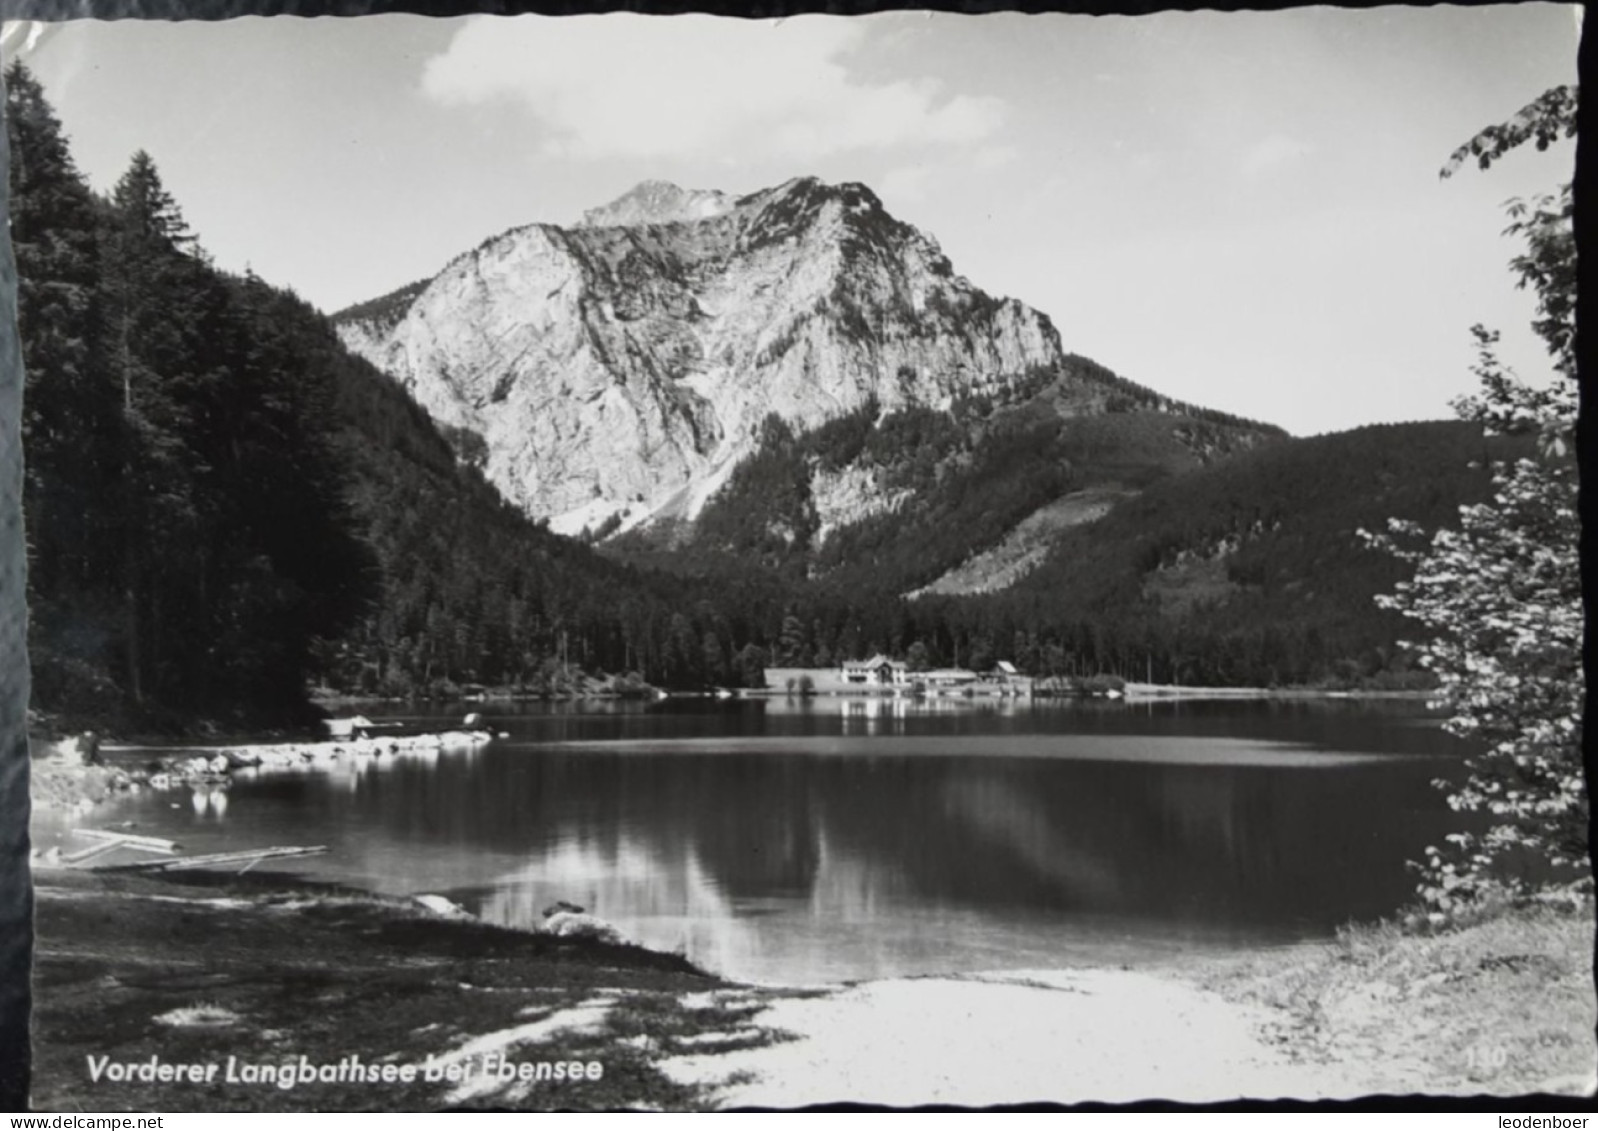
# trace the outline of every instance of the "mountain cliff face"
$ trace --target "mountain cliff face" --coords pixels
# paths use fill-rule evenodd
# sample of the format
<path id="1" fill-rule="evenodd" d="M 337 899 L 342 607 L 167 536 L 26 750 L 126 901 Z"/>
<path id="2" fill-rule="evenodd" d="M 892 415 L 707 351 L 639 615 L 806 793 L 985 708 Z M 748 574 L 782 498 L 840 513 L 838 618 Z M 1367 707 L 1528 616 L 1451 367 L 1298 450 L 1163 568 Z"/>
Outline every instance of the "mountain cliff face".
<path id="1" fill-rule="evenodd" d="M 1013 300 L 994 300 L 957 275 L 933 239 L 891 217 L 867 187 L 804 178 L 740 198 L 649 181 L 569 228 L 535 225 L 507 232 L 452 262 L 436 277 L 335 316 L 344 344 L 395 377 L 440 423 L 480 437 L 486 476 L 512 501 L 560 532 L 631 528 L 651 519 L 691 519 L 759 441 L 762 421 L 771 413 L 801 432 L 872 403 L 886 413 L 903 406 L 941 407 L 1062 359 L 1059 337 L 1046 316 Z"/>

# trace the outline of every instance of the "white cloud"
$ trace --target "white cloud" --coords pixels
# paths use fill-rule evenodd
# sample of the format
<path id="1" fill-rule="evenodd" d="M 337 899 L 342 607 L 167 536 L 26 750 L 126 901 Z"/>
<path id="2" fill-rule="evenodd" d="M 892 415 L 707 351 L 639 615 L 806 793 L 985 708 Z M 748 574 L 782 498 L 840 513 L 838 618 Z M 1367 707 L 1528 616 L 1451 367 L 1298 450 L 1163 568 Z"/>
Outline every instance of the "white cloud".
<path id="1" fill-rule="evenodd" d="M 1004 102 L 991 96 L 947 95 L 931 77 L 874 82 L 852 75 L 843 62 L 867 34 L 866 20 L 808 15 L 774 22 L 693 15 L 658 17 L 614 13 L 579 17 L 478 17 L 468 21 L 444 52 L 425 63 L 422 90 L 440 103 L 467 107 L 505 99 L 526 106 L 548 131 L 544 146 L 549 152 L 580 158 L 750 155 L 810 159 L 842 151 L 892 146 L 973 144 L 991 138 L 1003 120 Z"/>
<path id="2" fill-rule="evenodd" d="M 1252 146 L 1243 157 L 1241 171 L 1245 179 L 1254 179 L 1276 168 L 1305 156 L 1314 151 L 1312 145 L 1280 134 L 1270 136 Z"/>
<path id="3" fill-rule="evenodd" d="M 1007 145 L 991 145 L 982 147 L 974 154 L 972 162 L 975 168 L 986 171 L 994 170 L 1010 164 L 1019 157 L 1019 151 L 1016 147 Z"/>

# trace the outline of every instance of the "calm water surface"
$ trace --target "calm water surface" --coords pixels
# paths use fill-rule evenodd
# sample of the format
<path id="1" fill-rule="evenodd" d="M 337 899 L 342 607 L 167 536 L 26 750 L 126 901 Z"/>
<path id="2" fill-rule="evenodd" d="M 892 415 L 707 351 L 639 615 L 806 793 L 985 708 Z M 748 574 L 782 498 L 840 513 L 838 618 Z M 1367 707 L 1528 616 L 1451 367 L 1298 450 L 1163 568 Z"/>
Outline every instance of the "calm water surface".
<path id="1" fill-rule="evenodd" d="M 1450 830 L 1452 816 L 1429 781 L 1457 773 L 1464 746 L 1442 733 L 1417 703 L 1327 701 L 1112 704 L 816 699 L 486 709 L 503 738 L 475 752 L 376 759 L 332 769 L 239 774 L 222 805 L 167 793 L 127 799 L 101 823 L 135 820 L 140 832 L 177 838 L 191 853 L 280 844 L 328 844 L 329 855 L 298 862 L 301 872 L 390 893 L 444 893 L 490 921 L 530 927 L 556 898 L 582 904 L 650 947 L 683 950 L 703 966 L 739 979 L 806 983 L 904 974 L 1148 961 L 1195 950 L 1284 944 L 1326 936 L 1341 922 L 1389 913 L 1413 888 L 1403 864 Z"/>

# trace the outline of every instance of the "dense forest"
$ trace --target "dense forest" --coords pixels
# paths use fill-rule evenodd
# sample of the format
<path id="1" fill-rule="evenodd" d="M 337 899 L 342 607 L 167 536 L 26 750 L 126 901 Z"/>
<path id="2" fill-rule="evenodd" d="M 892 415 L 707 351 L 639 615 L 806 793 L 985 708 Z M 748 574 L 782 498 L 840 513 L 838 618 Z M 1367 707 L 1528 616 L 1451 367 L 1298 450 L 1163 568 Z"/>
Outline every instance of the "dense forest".
<path id="1" fill-rule="evenodd" d="M 230 278 L 210 269 L 147 154 L 138 153 L 108 199 L 92 195 L 72 163 L 57 123 L 32 76 L 16 64 L 7 73 L 12 238 L 19 270 L 18 312 L 25 371 L 25 507 L 29 545 L 30 642 L 37 701 L 66 709 L 95 710 L 109 705 L 213 711 L 245 704 L 277 712 L 301 703 L 314 637 L 353 625 L 374 587 L 376 571 L 369 547 L 357 536 L 345 491 L 348 461 L 333 423 L 333 374 L 300 364 L 303 349 L 278 316 L 287 298 L 253 278 Z"/>
<path id="2" fill-rule="evenodd" d="M 1017 643 L 1014 652 L 1035 668 L 1104 671 L 1161 682 L 1260 685 L 1418 686 L 1428 681 L 1396 646 L 1406 627 L 1398 617 L 1375 606 L 1371 595 L 1390 591 L 1404 576 L 1402 564 L 1366 546 L 1359 531 L 1384 529 L 1388 517 L 1402 517 L 1431 530 L 1455 518 L 1460 505 L 1489 495 L 1488 446 L 1479 427 L 1459 421 L 1377 426 L 1262 447 L 1155 485 L 1093 524 L 1064 531 L 1043 564 L 1009 590 L 989 596 L 941 601 L 951 623 L 971 625 L 980 639 Z"/>
<path id="3" fill-rule="evenodd" d="M 343 349 L 327 318 L 290 292 L 212 265 L 147 154 L 137 154 L 108 196 L 92 192 L 74 164 L 60 125 L 33 76 L 18 64 L 6 72 L 12 235 L 21 280 L 18 301 L 25 370 L 25 491 L 35 705 L 47 712 L 139 727 L 307 719 L 311 688 L 377 695 L 452 695 L 480 684 L 559 692 L 578 671 L 677 688 L 759 684 L 766 664 L 827 664 L 877 651 L 979 667 L 1006 657 L 1036 675 L 1109 672 L 1188 682 L 1400 684 L 1415 677 L 1394 645 L 1401 627 L 1370 600 L 1398 580 L 1392 560 L 1362 549 L 1354 531 L 1399 515 L 1434 527 L 1486 492 L 1481 433 L 1465 424 L 1388 426 L 1302 441 L 1252 422 L 1169 401 L 1076 356 L 939 410 L 868 405 L 804 435 L 771 418 L 760 446 L 693 526 L 590 544 L 557 536 L 502 501 L 459 436 L 446 436 L 394 381 Z M 1109 483 L 1136 495 L 1093 524 L 1063 532 L 1048 560 L 1011 589 L 983 596 L 905 598 L 1063 493 Z M 824 531 L 811 492 L 816 475 L 869 466 L 876 488 L 906 503 Z"/>

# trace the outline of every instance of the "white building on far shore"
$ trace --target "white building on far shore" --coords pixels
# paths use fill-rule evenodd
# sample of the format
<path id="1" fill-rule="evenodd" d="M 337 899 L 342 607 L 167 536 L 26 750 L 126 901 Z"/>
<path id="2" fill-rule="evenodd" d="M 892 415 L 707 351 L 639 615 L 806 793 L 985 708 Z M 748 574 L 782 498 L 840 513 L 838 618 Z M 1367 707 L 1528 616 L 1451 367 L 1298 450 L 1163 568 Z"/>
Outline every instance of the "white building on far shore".
<path id="1" fill-rule="evenodd" d="M 858 687 L 900 687 L 909 686 L 911 681 L 908 665 L 904 662 L 891 660 L 879 653 L 864 661 L 845 661 L 841 667 L 841 679 L 845 686 Z"/>

